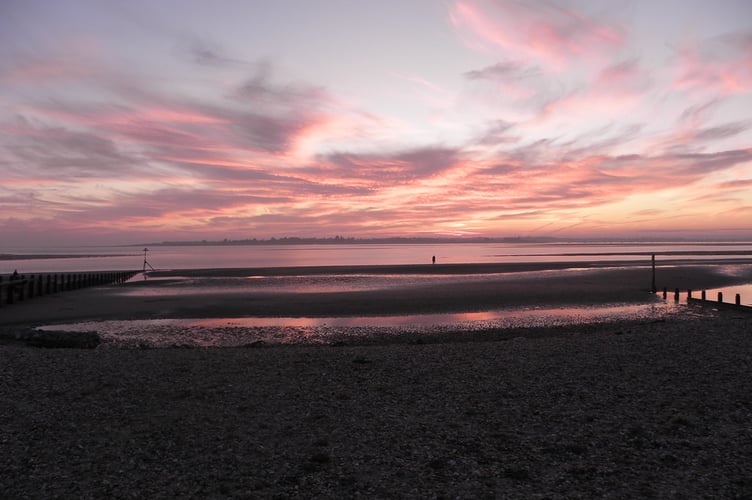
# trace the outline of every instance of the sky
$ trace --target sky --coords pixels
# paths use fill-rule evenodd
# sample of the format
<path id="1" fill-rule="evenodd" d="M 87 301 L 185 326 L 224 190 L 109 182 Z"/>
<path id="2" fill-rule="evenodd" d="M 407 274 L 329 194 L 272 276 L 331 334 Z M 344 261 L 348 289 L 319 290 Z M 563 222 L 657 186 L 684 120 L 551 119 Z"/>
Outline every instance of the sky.
<path id="1" fill-rule="evenodd" d="M 752 3 L 748 0 L 383 0 L 376 2 L 349 0 L 1 0 L 0 17 L 0 247 L 138 243 L 151 241 L 299 237 L 495 237 L 752 239 Z"/>

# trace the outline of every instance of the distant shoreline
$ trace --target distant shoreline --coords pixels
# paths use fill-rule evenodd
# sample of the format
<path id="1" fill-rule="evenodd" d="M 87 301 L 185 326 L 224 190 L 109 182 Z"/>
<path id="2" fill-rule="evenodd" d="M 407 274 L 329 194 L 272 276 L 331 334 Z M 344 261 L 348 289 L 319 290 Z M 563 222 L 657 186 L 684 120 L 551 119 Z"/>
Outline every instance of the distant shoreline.
<path id="1" fill-rule="evenodd" d="M 736 240 L 702 241 L 668 239 L 664 240 L 598 239 L 591 239 L 573 240 L 548 237 L 504 237 L 494 238 L 486 237 L 464 238 L 426 238 L 416 237 L 364 238 L 337 237 L 329 238 L 315 238 L 283 237 L 267 239 L 217 240 L 169 241 L 121 245 L 126 247 L 195 246 L 248 246 L 289 245 L 412 245 L 449 244 L 540 244 L 565 246 L 570 245 L 649 245 L 653 244 L 682 246 L 687 244 L 702 246 L 731 246 L 752 243 L 749 239 Z"/>
<path id="2" fill-rule="evenodd" d="M 138 254 L 0 254 L 0 261 L 29 260 L 59 259 L 84 258 L 94 258 L 117 257 L 130 257 Z"/>

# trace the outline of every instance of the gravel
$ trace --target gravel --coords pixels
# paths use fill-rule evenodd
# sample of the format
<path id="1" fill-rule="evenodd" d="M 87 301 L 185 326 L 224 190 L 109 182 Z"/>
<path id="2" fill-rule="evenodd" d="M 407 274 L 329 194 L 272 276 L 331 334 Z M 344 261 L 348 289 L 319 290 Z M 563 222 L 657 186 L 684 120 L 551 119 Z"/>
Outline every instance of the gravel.
<path id="1" fill-rule="evenodd" d="M 700 313 L 650 322 L 630 321 L 438 336 L 429 340 L 362 345 L 261 346 L 241 348 L 96 349 L 46 349 L 17 345 L 0 345 L 0 490 L 5 498 L 695 498 L 752 498 L 752 378 L 751 316 L 745 312 L 704 309 Z"/>

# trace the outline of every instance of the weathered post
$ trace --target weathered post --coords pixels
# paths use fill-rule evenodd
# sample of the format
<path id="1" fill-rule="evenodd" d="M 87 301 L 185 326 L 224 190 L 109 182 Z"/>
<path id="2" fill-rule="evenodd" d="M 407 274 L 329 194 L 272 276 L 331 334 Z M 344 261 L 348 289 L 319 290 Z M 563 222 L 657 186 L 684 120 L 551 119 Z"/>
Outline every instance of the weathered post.
<path id="1" fill-rule="evenodd" d="M 741 297 L 739 293 L 738 292 L 735 296 L 735 304 L 738 306 L 742 305 L 741 304 Z"/>
<path id="2" fill-rule="evenodd" d="M 722 303 L 723 301 L 723 294 L 722 292 L 718 292 L 717 297 L 717 301 L 718 303 Z"/>
<path id="3" fill-rule="evenodd" d="M 690 289 L 688 289 L 687 296 L 688 300 L 692 298 L 692 290 Z"/>
<path id="4" fill-rule="evenodd" d="M 653 254 L 652 257 L 652 288 L 651 286 L 652 293 L 656 293 L 657 289 L 656 287 L 655 272 L 656 271 L 655 266 L 655 254 Z"/>
<path id="5" fill-rule="evenodd" d="M 678 288 L 676 288 L 675 291 L 674 295 L 674 299 L 675 301 L 679 301 L 680 297 L 680 292 Z"/>
<path id="6" fill-rule="evenodd" d="M 706 290 L 702 290 L 701 295 L 701 299 L 702 301 L 706 301 Z"/>
<path id="7" fill-rule="evenodd" d="M 666 299 L 667 299 L 667 287 L 664 287 L 663 290 L 663 298 Z"/>
<path id="8" fill-rule="evenodd" d="M 24 289 L 25 281 L 25 277 L 22 275 L 20 275 L 19 278 L 20 282 L 17 288 L 18 292 L 18 300 L 23 302 L 24 298 L 24 294 L 25 290 Z"/>

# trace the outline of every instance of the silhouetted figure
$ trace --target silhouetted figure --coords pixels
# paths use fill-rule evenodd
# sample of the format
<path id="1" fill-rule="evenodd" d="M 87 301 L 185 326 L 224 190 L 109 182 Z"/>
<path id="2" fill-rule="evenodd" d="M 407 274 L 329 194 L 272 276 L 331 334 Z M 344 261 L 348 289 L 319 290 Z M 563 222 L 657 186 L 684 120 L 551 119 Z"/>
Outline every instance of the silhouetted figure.
<path id="1" fill-rule="evenodd" d="M 432 264 L 435 264 L 436 260 L 436 257 L 434 256 L 432 256 Z"/>
<path id="2" fill-rule="evenodd" d="M 17 271 L 18 270 L 14 270 L 14 271 L 11 276 L 11 280 L 15 280 L 19 279 L 19 275 Z"/>

